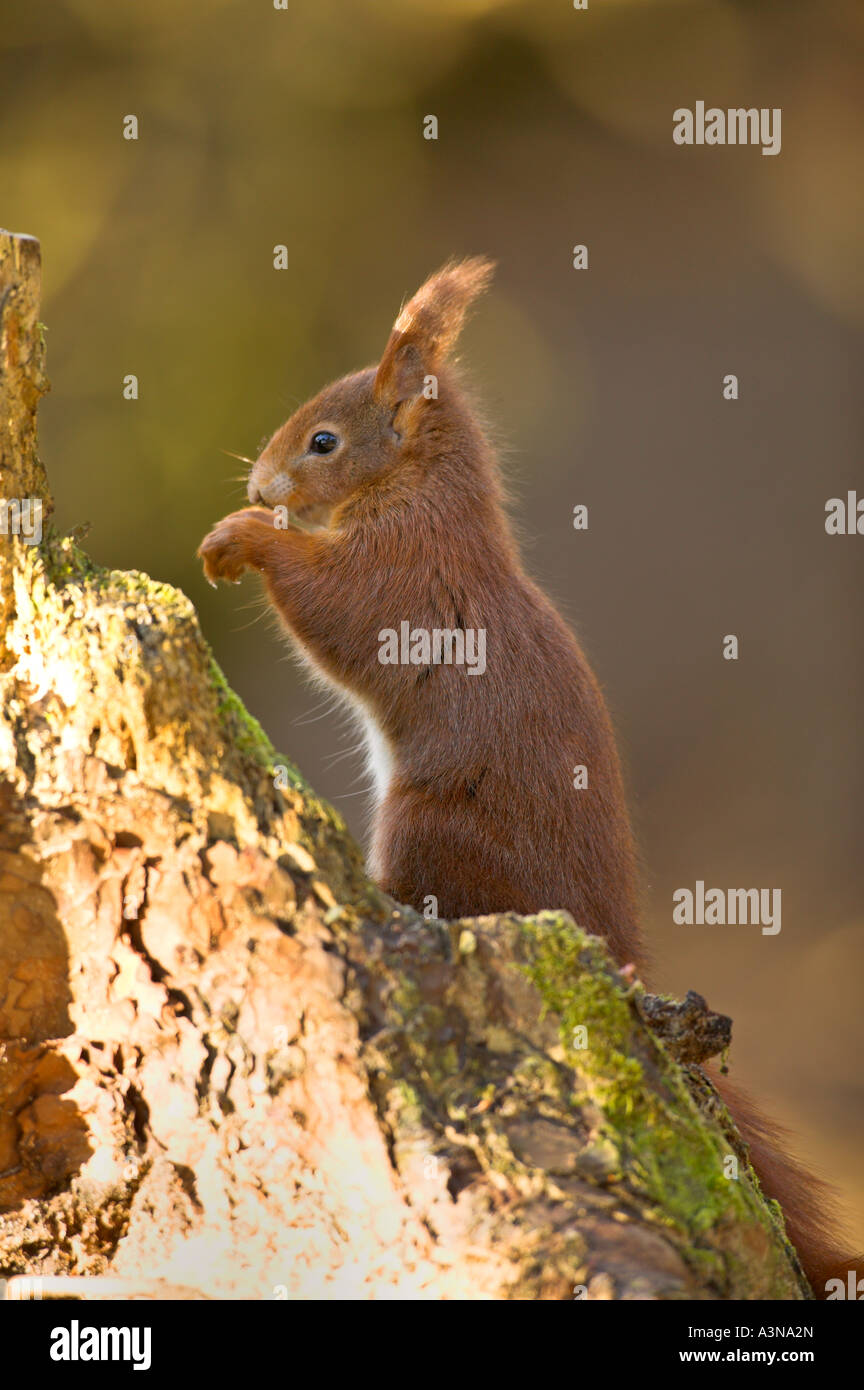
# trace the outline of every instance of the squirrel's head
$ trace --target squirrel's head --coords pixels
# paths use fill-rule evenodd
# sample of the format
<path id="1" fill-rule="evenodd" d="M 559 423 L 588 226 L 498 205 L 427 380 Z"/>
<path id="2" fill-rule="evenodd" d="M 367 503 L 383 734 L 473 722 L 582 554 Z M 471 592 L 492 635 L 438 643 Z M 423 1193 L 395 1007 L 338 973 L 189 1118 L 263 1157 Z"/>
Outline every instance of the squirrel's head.
<path id="1" fill-rule="evenodd" d="M 398 315 L 379 365 L 350 375 L 330 385 L 303 406 L 274 434 L 252 468 L 247 486 L 250 502 L 285 507 L 301 520 L 324 524 L 335 509 L 350 498 L 398 471 L 408 457 L 417 458 L 417 444 L 433 425 L 439 408 L 438 379 L 458 339 L 470 303 L 488 286 L 494 263 L 479 257 L 448 264 L 428 279 Z"/>

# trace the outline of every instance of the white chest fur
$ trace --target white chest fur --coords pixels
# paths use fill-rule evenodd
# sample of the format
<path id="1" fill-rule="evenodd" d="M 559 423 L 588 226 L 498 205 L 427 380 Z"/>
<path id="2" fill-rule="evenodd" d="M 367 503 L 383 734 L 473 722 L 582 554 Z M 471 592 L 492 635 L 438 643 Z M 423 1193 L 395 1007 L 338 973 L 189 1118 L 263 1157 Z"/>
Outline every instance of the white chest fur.
<path id="1" fill-rule="evenodd" d="M 347 704 L 360 725 L 365 746 L 367 776 L 371 779 L 370 791 L 375 811 L 383 803 L 387 794 L 393 770 L 393 760 L 391 750 L 386 737 L 361 699 L 337 683 L 319 667 L 310 653 L 306 651 L 300 643 L 295 641 L 294 646 L 297 653 L 315 684 L 334 693 Z M 370 872 L 374 873 L 374 869 L 370 866 Z"/>
<path id="2" fill-rule="evenodd" d="M 370 713 L 361 706 L 357 705 L 357 712 L 363 731 L 366 747 L 367 770 L 372 779 L 375 804 L 379 806 L 386 797 L 393 768 L 392 755 L 385 736 Z"/>

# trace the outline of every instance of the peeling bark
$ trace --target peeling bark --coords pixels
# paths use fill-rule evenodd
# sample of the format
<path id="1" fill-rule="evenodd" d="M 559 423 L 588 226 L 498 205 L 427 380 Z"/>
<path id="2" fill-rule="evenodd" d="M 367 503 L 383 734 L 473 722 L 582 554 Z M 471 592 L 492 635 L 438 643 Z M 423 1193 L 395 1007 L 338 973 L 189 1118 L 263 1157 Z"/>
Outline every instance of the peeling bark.
<path id="1" fill-rule="evenodd" d="M 763 1201 L 740 1140 L 696 1062 L 725 1044 L 729 1030 L 690 998 L 680 1010 L 650 998 L 615 968 L 604 948 L 560 913 L 436 923 L 390 901 L 365 877 L 361 857 L 337 814 L 322 803 L 225 686 L 185 596 L 140 574 L 103 571 L 50 527 L 38 546 L 0 535 L 0 1274 L 98 1277 L 169 1298 L 553 1298 L 633 1299 L 804 1298 L 808 1292 L 774 1206 Z M 35 411 L 44 383 L 38 312 L 38 243 L 0 233 L 1 496 L 51 498 L 36 450 Z M 740 1160 L 739 1180 L 723 1176 L 727 1155 Z"/>

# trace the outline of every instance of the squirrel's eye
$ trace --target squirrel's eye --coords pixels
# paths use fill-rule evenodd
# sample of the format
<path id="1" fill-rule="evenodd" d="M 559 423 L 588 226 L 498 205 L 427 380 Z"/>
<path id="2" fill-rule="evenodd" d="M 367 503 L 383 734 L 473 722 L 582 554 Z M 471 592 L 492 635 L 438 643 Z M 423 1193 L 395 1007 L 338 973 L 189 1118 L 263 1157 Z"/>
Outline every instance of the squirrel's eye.
<path id="1" fill-rule="evenodd" d="M 328 431 L 318 431 L 313 436 L 310 445 L 310 452 L 317 454 L 327 454 L 333 451 L 338 445 L 339 441 L 336 435 Z"/>

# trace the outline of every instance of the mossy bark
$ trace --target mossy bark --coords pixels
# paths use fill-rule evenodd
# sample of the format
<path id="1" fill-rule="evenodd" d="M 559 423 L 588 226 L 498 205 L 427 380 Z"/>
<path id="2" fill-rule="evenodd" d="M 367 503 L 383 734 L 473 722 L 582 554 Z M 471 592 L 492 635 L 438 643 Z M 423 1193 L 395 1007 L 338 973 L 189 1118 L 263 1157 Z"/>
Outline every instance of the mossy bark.
<path id="1" fill-rule="evenodd" d="M 338 816 L 318 799 L 224 684 L 185 596 L 140 574 L 103 571 L 50 527 L 39 545 L 0 536 L 0 1171 L 0 1275 L 112 1277 L 127 1291 L 232 1298 L 804 1298 L 808 1292 L 775 1210 L 762 1199 L 741 1146 L 701 1070 L 680 1064 L 644 1020 L 639 987 L 617 972 L 603 947 L 558 913 L 441 924 L 391 902 L 365 877 L 361 857 Z M 2 497 L 51 497 L 36 451 L 35 409 L 44 384 L 38 310 L 38 244 L 0 233 Z"/>

